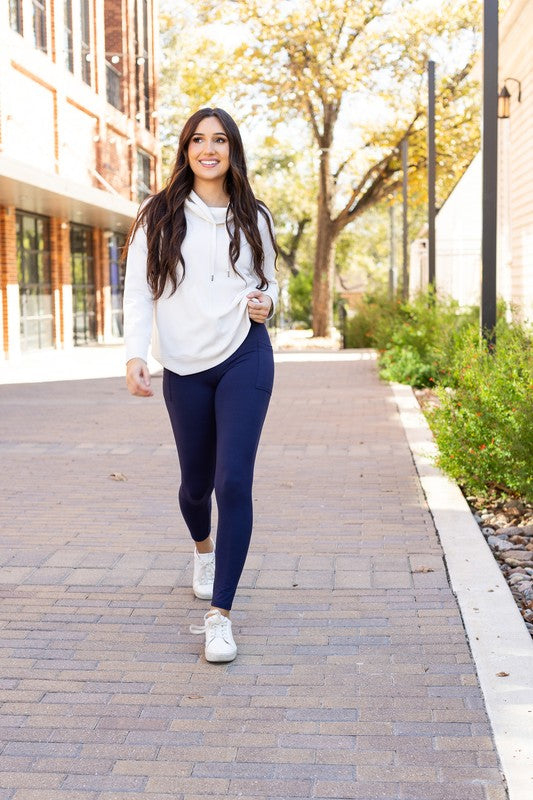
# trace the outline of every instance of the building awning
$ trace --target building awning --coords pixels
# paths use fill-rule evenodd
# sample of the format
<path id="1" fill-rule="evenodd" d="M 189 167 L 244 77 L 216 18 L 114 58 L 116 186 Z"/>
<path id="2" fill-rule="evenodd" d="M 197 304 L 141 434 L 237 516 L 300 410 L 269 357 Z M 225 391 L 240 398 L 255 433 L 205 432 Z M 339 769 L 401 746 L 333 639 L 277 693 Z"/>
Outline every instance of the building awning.
<path id="1" fill-rule="evenodd" d="M 0 155 L 0 205 L 13 205 L 19 209 L 31 212 L 119 232 L 127 232 L 138 211 L 139 205 L 107 190 L 79 184 L 61 176 L 40 171 L 34 167 L 13 159 Z"/>

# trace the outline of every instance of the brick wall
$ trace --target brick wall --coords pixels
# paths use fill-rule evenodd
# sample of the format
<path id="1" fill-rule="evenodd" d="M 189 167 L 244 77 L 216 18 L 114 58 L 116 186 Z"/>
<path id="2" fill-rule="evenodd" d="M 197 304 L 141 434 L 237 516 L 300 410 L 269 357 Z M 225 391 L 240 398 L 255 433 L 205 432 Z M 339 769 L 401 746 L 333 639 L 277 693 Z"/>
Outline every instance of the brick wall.
<path id="1" fill-rule="evenodd" d="M 70 247 L 69 226 L 66 220 L 58 218 L 51 218 L 50 223 L 51 274 L 52 289 L 54 300 L 56 346 L 65 342 L 65 326 L 72 326 L 71 318 L 65 319 L 63 296 L 65 289 L 65 285 L 70 285 L 71 281 L 70 264 Z"/>
<path id="2" fill-rule="evenodd" d="M 123 54 L 125 49 L 124 34 L 125 36 L 125 25 L 123 28 L 123 0 L 104 0 L 105 36 L 105 47 L 106 53 L 112 53 Z M 115 65 L 117 69 L 122 72 L 122 61 Z"/>
<path id="3" fill-rule="evenodd" d="M 9 299 L 8 286 L 18 285 L 18 279 L 16 255 L 16 225 L 15 210 L 13 206 L 0 206 L 0 285 L 2 301 L 2 317 L 3 333 L 2 337 L 4 350 L 7 354 L 10 346 L 8 324 L 9 320 L 8 305 Z"/>
<path id="4" fill-rule="evenodd" d="M 106 137 L 97 143 L 97 168 L 100 173 L 111 186 L 123 196 L 130 199 L 131 189 L 131 172 L 129 154 L 130 147 L 125 136 L 108 125 L 106 132 Z"/>
<path id="5" fill-rule="evenodd" d="M 103 230 L 96 228 L 93 232 L 94 272 L 95 280 L 96 302 L 97 334 L 98 341 L 103 341 L 104 335 L 105 321 L 104 317 L 105 313 L 104 303 L 105 295 L 105 289 L 109 284 L 109 264 L 107 242 Z"/>

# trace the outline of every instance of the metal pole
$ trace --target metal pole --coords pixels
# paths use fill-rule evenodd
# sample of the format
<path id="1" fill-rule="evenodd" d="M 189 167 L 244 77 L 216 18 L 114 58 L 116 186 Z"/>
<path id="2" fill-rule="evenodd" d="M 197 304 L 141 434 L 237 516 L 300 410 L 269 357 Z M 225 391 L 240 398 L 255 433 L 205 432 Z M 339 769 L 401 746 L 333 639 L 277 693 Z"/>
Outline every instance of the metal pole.
<path id="1" fill-rule="evenodd" d="M 497 239 L 498 120 L 497 115 L 498 93 L 498 0 L 484 0 L 483 87 L 483 120 L 482 143 L 483 170 L 482 207 L 482 274 L 481 297 L 481 330 L 490 345 L 494 345 L 494 330 L 496 323 L 496 273 Z"/>
<path id="2" fill-rule="evenodd" d="M 394 215 L 394 205 L 392 202 L 389 207 L 390 227 L 390 251 L 389 274 L 389 298 L 392 300 L 394 296 L 395 260 L 395 238 Z"/>
<path id="3" fill-rule="evenodd" d="M 408 168 L 408 140 L 406 136 L 402 142 L 402 166 L 403 176 L 402 185 L 403 207 L 403 221 L 402 274 L 402 298 L 407 301 L 409 294 L 408 252 L 408 178 L 407 174 Z"/>
<path id="4" fill-rule="evenodd" d="M 435 133 L 435 62 L 430 60 L 428 63 L 428 286 L 435 288 L 435 188 L 436 166 Z"/>

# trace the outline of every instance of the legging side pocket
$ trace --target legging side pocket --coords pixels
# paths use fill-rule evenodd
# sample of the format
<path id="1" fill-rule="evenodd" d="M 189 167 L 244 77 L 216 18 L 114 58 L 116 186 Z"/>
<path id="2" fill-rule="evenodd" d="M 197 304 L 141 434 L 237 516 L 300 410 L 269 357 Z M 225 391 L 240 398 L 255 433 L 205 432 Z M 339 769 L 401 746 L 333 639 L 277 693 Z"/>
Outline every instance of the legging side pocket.
<path id="1" fill-rule="evenodd" d="M 274 378 L 274 364 L 272 347 L 268 345 L 266 346 L 259 344 L 257 348 L 257 369 L 256 388 L 267 392 L 271 395 L 272 391 Z"/>

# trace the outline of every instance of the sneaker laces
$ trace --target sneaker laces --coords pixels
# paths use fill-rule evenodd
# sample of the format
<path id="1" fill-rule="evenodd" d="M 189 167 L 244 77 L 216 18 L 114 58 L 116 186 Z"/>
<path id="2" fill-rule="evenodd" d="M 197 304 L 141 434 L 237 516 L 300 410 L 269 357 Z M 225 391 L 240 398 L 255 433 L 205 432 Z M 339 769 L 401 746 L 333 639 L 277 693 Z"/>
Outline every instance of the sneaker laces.
<path id="1" fill-rule="evenodd" d="M 192 634 L 202 634 L 211 629 L 215 635 L 220 635 L 227 642 L 226 635 L 229 619 L 217 611 L 215 612 L 207 612 L 204 616 L 204 625 L 196 625 L 192 624 L 189 629 Z M 208 619 L 216 618 L 213 621 L 208 623 Z"/>
<path id="2" fill-rule="evenodd" d="M 200 567 L 198 575 L 198 582 L 202 584 L 207 583 L 212 583 L 214 580 L 215 566 L 215 562 L 214 558 L 207 561 L 200 560 L 199 565 Z"/>

